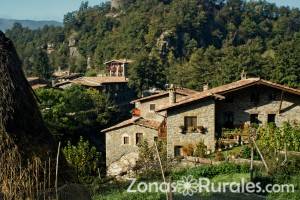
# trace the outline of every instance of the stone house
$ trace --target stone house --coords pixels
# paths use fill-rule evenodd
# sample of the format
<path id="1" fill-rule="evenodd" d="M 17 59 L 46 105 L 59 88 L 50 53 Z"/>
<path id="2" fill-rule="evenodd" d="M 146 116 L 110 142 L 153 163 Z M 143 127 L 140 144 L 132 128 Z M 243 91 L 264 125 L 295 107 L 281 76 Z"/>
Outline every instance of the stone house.
<path id="1" fill-rule="evenodd" d="M 26 78 L 29 84 L 33 90 L 41 88 L 45 88 L 49 86 L 49 82 L 46 80 L 42 79 L 38 77 L 28 77 Z"/>
<path id="2" fill-rule="evenodd" d="M 97 76 L 83 76 L 79 74 L 69 74 L 61 76 L 56 78 L 57 82 L 53 85 L 58 88 L 65 89 L 73 85 L 80 85 L 86 88 L 90 88 L 95 89 L 104 93 L 117 105 L 120 111 L 121 117 L 125 116 L 127 117 L 129 113 L 128 111 L 132 109 L 131 101 L 136 98 L 136 93 L 133 89 L 129 87 L 128 83 L 129 79 L 127 77 L 127 69 L 129 64 L 133 62 L 132 60 L 124 59 L 120 59 L 118 60 L 114 60 L 108 61 L 104 63 L 106 70 L 104 74 L 100 74 Z M 57 76 L 59 74 L 57 71 Z"/>
<path id="3" fill-rule="evenodd" d="M 210 89 L 206 85 L 201 92 L 192 91 L 184 94 L 177 88 L 170 88 L 169 91 L 143 98 L 133 101 L 135 107 L 134 116 L 143 119 L 153 120 L 160 123 L 160 128 L 157 128 L 156 137 L 155 133 L 147 131 L 143 132 L 144 138 L 150 141 L 155 137 L 166 139 L 167 143 L 167 153 L 170 158 L 182 155 L 184 156 L 183 147 L 187 145 L 195 145 L 200 142 L 204 142 L 208 149 L 214 150 L 217 139 L 221 137 L 224 129 L 240 128 L 245 124 L 249 124 L 253 123 L 262 124 L 273 122 L 278 126 L 287 121 L 295 123 L 300 122 L 300 90 L 277 84 L 258 78 L 243 78 L 235 82 Z M 126 154 L 125 150 L 119 150 L 119 155 L 110 153 L 118 146 L 122 144 L 123 140 L 118 134 L 122 133 L 131 134 L 137 134 L 136 126 L 131 126 L 126 129 L 120 127 L 117 129 L 107 129 L 102 132 L 106 133 L 106 151 L 107 166 L 110 166 L 112 160 L 117 160 L 122 154 Z M 112 135 L 117 136 L 112 141 Z M 135 143 L 130 143 L 127 145 L 135 145 Z M 137 148 L 131 150 L 136 152 Z M 134 135 L 130 135 L 132 136 L 134 141 Z"/>

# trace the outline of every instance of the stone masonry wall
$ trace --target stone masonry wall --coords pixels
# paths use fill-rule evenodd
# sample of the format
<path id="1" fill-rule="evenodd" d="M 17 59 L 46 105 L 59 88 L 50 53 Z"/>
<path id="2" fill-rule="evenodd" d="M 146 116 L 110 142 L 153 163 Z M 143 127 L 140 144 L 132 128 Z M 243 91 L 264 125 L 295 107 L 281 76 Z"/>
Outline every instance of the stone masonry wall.
<path id="1" fill-rule="evenodd" d="M 115 130 L 110 131 L 106 133 L 106 165 L 108 166 L 113 162 L 117 161 L 118 160 L 123 156 L 130 153 L 134 152 L 138 152 L 138 147 L 136 144 L 136 133 L 143 133 L 143 139 L 147 141 L 150 145 L 154 144 L 154 137 L 158 137 L 158 133 L 157 130 L 152 129 L 136 125 L 131 125 L 126 127 Z M 124 135 L 129 137 L 129 144 L 123 144 L 123 139 Z"/>
<path id="2" fill-rule="evenodd" d="M 215 146 L 215 103 L 213 99 L 206 99 L 208 100 L 199 101 L 187 106 L 181 107 L 168 111 L 167 126 L 168 135 L 167 138 L 167 151 L 169 157 L 174 157 L 174 150 L 175 146 L 185 146 L 191 144 L 195 145 L 201 141 L 204 141 L 204 143 L 209 149 L 214 150 Z M 184 125 L 184 116 L 197 116 L 197 125 L 202 126 L 207 129 L 207 132 L 204 134 L 196 132 L 194 133 L 189 132 L 185 133 L 181 133 L 180 126 Z"/>
<path id="3" fill-rule="evenodd" d="M 284 122 L 288 121 L 292 122 L 296 121 L 300 122 L 300 96 L 293 95 L 288 93 L 284 93 L 282 105 L 281 110 L 281 114 L 278 114 L 279 108 L 280 107 L 281 91 L 279 90 L 264 86 L 254 86 L 229 94 L 233 100 L 232 102 L 221 101 L 217 101 L 216 106 L 217 113 L 216 117 L 217 125 L 217 131 L 221 132 L 220 131 L 224 123 L 224 112 L 233 112 L 234 116 L 234 126 L 238 127 L 244 123 L 250 123 L 250 114 L 258 114 L 258 119 L 261 124 L 267 124 L 268 114 L 276 114 L 275 123 L 279 126 Z M 259 101 L 257 105 L 251 102 L 251 93 L 259 93 Z M 270 99 L 272 94 L 275 99 Z M 228 99 L 228 93 L 226 96 Z"/>
<path id="4" fill-rule="evenodd" d="M 151 112 L 150 109 L 150 104 L 155 104 L 156 109 L 169 105 L 169 96 L 162 96 L 164 97 L 155 98 L 157 99 L 152 99 L 148 101 L 144 101 L 136 103 L 136 108 L 138 108 L 141 112 L 141 117 L 148 119 L 152 119 L 154 120 L 161 121 L 163 120 L 162 116 L 158 115 L 154 112 Z M 179 100 L 183 98 L 184 98 L 184 96 L 179 94 L 176 94 L 176 99 Z"/>

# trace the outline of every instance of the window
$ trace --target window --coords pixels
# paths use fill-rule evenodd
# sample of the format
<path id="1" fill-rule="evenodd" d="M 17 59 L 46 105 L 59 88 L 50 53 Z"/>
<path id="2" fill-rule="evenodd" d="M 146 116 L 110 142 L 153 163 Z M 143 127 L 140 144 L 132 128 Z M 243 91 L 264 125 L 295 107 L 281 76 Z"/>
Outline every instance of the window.
<path id="1" fill-rule="evenodd" d="M 129 144 L 129 137 L 128 136 L 124 136 L 123 139 L 123 144 Z"/>
<path id="2" fill-rule="evenodd" d="M 150 104 L 150 111 L 155 111 L 155 104 Z"/>
<path id="3" fill-rule="evenodd" d="M 250 123 L 253 124 L 259 124 L 258 114 L 251 114 L 250 117 Z"/>
<path id="4" fill-rule="evenodd" d="M 136 145 L 140 144 L 143 140 L 143 133 L 136 133 Z"/>
<path id="5" fill-rule="evenodd" d="M 174 149 L 174 156 L 177 157 L 182 155 L 182 146 L 175 146 Z"/>
<path id="6" fill-rule="evenodd" d="M 256 93 L 252 93 L 250 99 L 251 102 L 255 104 L 258 104 L 259 102 L 259 93 L 255 92 Z"/>
<path id="7" fill-rule="evenodd" d="M 155 143 L 156 142 L 158 141 L 158 137 L 156 135 L 154 138 Z"/>
<path id="8" fill-rule="evenodd" d="M 268 114 L 268 120 L 267 118 L 268 122 L 269 123 L 275 123 L 276 115 L 277 114 Z"/>
<path id="9" fill-rule="evenodd" d="M 188 117 L 184 117 L 184 125 L 187 130 L 190 129 L 198 128 L 197 127 L 197 117 L 195 116 L 190 116 Z"/>
<path id="10" fill-rule="evenodd" d="M 232 112 L 225 112 L 224 115 L 224 128 L 228 128 L 230 129 L 234 128 L 234 113 Z"/>

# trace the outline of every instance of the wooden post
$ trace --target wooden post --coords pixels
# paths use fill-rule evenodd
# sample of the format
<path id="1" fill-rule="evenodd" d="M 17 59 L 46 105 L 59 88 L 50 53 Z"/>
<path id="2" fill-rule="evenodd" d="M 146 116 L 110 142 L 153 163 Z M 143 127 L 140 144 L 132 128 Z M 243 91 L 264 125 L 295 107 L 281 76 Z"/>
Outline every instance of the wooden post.
<path id="1" fill-rule="evenodd" d="M 263 163 L 266 169 L 267 173 L 269 172 L 269 169 L 262 154 L 257 145 L 254 139 L 252 138 L 253 143 L 262 160 Z"/>
<path id="2" fill-rule="evenodd" d="M 47 180 L 45 179 L 47 179 L 46 175 L 47 171 L 47 163 L 45 160 L 44 165 L 44 170 L 43 168 L 44 173 L 44 177 L 43 188 L 43 192 L 44 200 L 46 200 L 46 184 Z"/>
<path id="3" fill-rule="evenodd" d="M 56 196 L 56 200 L 58 200 L 58 170 L 59 160 L 60 150 L 61 142 L 59 142 L 58 147 L 56 162 L 56 167 L 55 182 L 55 188 Z"/>
<path id="4" fill-rule="evenodd" d="M 254 172 L 253 167 L 254 152 L 253 144 L 251 146 L 251 156 L 250 171 L 250 181 L 254 180 L 253 179 L 253 170 Z"/>
<path id="5" fill-rule="evenodd" d="M 280 102 L 279 107 L 278 114 L 281 114 L 282 104 L 283 103 L 284 91 L 282 91 L 281 94 Z"/>
<path id="6" fill-rule="evenodd" d="M 281 164 L 281 166 L 284 166 L 286 164 L 287 160 L 287 148 L 286 141 L 284 145 L 285 151 L 285 156 L 284 160 Z"/>
<path id="7" fill-rule="evenodd" d="M 48 187 L 50 190 L 51 186 L 51 159 L 49 156 L 48 171 L 49 169 L 48 174 Z"/>
<path id="8" fill-rule="evenodd" d="M 161 160 L 158 149 L 156 142 L 155 140 L 154 142 L 156 151 L 158 158 L 161 171 L 163 180 L 165 185 L 166 183 L 166 178 L 165 180 L 164 170 L 163 169 Z M 166 193 L 166 200 L 169 200 L 169 196 L 167 190 Z"/>

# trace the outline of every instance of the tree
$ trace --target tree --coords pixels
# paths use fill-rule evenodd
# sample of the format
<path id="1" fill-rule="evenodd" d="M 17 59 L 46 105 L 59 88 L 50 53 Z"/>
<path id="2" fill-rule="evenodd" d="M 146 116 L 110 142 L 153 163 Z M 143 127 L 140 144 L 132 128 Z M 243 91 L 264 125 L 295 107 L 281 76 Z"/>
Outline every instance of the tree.
<path id="1" fill-rule="evenodd" d="M 43 50 L 41 49 L 37 49 L 33 54 L 30 60 L 32 68 L 32 75 L 40 77 L 40 78 L 49 79 L 53 71 L 51 66 L 50 66 L 48 57 L 47 53 Z"/>
<path id="2" fill-rule="evenodd" d="M 163 88 L 166 81 L 165 69 L 159 59 L 153 55 L 149 56 L 145 54 L 142 54 L 136 58 L 135 61 L 131 67 L 129 73 L 130 73 L 129 77 L 130 83 L 129 81 L 130 86 L 135 88 L 140 95 L 143 91 L 154 87 L 161 88 Z"/>
<path id="3" fill-rule="evenodd" d="M 102 128 L 112 121 L 113 115 L 117 110 L 115 106 L 110 102 L 106 96 L 95 90 L 89 89 L 85 89 L 79 86 L 73 86 L 63 91 L 55 89 L 41 89 L 36 91 L 37 95 L 41 102 L 40 107 L 42 111 L 43 117 L 48 126 L 51 130 L 53 134 L 63 135 L 63 137 L 68 138 L 75 134 L 81 134 L 84 132 L 89 132 L 95 128 L 99 129 Z"/>
<path id="4" fill-rule="evenodd" d="M 276 54 L 275 65 L 275 69 L 273 73 L 273 79 L 278 82 L 284 84 L 286 84 L 290 86 L 295 87 L 299 86 L 300 80 L 300 49 L 299 44 L 300 40 L 300 36 L 299 34 L 291 41 L 287 41 L 280 44 L 277 50 Z"/>
<path id="5" fill-rule="evenodd" d="M 81 137 L 76 145 L 72 145 L 70 141 L 68 143 L 63 149 L 63 152 L 68 163 L 75 169 L 79 182 L 85 182 L 89 177 L 94 176 L 97 172 L 97 168 L 99 167 L 100 157 L 100 153 L 98 152 L 97 151 L 95 147 L 90 145 L 89 141 L 86 141 Z"/>

